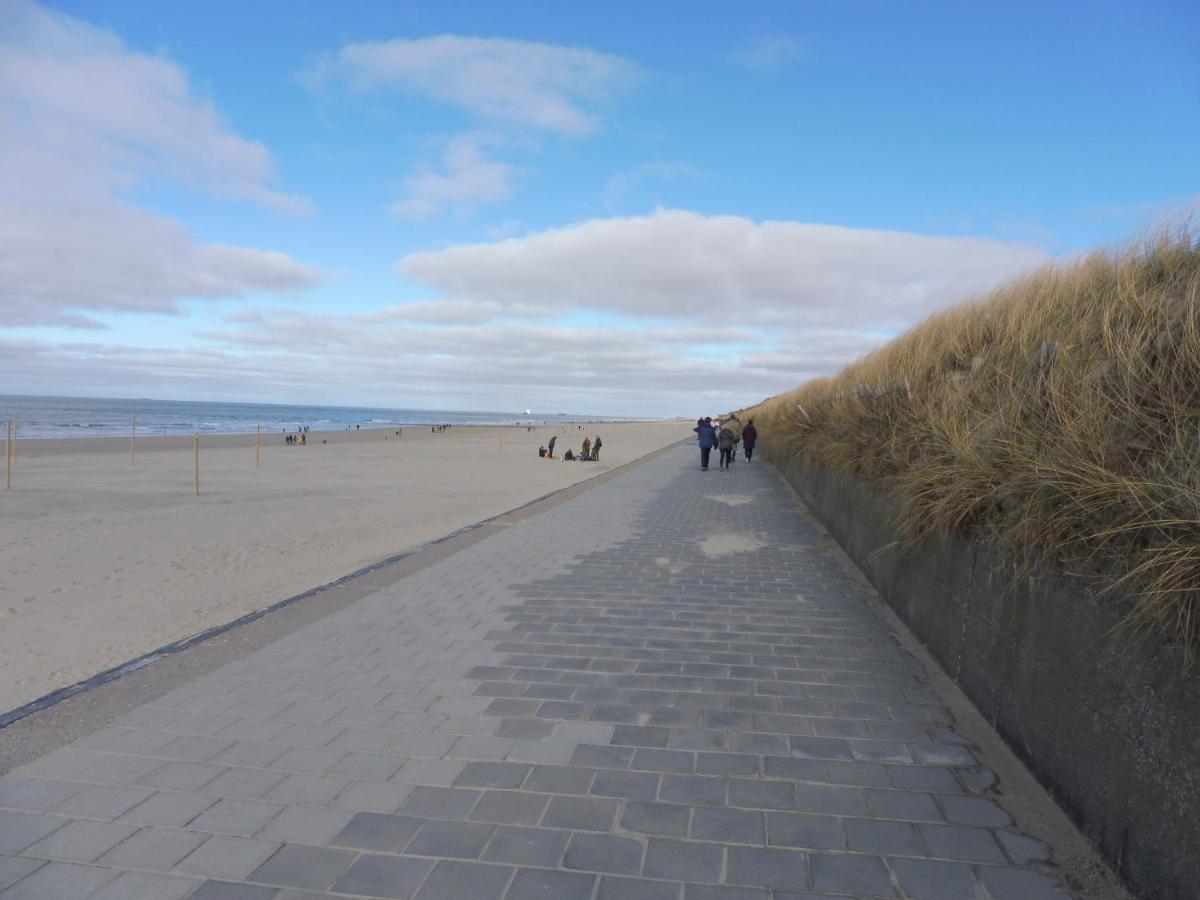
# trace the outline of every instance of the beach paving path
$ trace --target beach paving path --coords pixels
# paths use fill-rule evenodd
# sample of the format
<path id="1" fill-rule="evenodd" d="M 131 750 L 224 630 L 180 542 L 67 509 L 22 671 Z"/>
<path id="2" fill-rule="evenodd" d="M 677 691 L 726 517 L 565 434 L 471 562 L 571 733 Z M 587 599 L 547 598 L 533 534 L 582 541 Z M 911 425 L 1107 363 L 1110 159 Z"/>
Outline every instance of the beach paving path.
<path id="1" fill-rule="evenodd" d="M 999 799 L 1003 789 L 962 730 L 926 664 L 909 650 L 872 592 L 847 565 L 772 468 L 759 462 L 701 473 L 693 446 L 680 445 L 536 516 L 527 518 L 147 704 L 0 778 L 0 897 L 282 900 L 329 896 L 436 899 L 793 900 L 832 897 L 1034 899 L 1068 896 L 1048 845 L 1017 827 Z"/>

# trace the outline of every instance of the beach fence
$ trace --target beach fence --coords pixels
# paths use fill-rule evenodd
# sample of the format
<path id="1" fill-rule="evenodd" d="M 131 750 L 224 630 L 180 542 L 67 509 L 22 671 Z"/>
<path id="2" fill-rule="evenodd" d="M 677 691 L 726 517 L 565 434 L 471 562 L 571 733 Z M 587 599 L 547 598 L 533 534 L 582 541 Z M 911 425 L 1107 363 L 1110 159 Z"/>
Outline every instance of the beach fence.
<path id="1" fill-rule="evenodd" d="M 12 472 L 15 460 L 15 422 L 10 418 L 6 424 L 5 463 L 5 469 L 6 489 L 11 489 L 12 485 Z"/>

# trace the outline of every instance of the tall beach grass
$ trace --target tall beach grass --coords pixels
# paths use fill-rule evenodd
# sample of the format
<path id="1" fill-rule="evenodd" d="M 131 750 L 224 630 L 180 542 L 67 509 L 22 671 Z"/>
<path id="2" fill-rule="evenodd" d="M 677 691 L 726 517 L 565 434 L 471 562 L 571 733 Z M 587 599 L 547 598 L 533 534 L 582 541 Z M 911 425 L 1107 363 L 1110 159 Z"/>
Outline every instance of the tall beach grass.
<path id="1" fill-rule="evenodd" d="M 1123 630 L 1131 636 L 1158 635 L 1181 645 L 1189 661 L 1200 646 L 1200 243 L 1186 230 L 1118 251 L 1096 253 L 1071 264 L 1052 266 L 1004 286 L 988 296 L 942 312 L 831 378 L 817 380 L 751 409 L 773 457 L 798 456 L 812 465 L 847 472 L 894 492 L 903 500 L 903 528 L 912 540 L 950 533 L 982 536 L 1011 548 L 1020 564 L 1032 568 L 1052 566 L 1092 580 L 1106 597 L 1129 602 Z"/>

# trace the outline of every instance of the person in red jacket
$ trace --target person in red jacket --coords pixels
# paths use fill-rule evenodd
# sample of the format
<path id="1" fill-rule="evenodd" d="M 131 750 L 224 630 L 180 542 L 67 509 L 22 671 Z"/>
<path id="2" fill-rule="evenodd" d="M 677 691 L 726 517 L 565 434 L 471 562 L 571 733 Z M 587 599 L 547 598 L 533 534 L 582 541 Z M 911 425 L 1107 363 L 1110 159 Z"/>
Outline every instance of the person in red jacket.
<path id="1" fill-rule="evenodd" d="M 757 440 L 757 431 L 751 418 L 742 431 L 742 437 L 745 459 L 750 462 Z"/>

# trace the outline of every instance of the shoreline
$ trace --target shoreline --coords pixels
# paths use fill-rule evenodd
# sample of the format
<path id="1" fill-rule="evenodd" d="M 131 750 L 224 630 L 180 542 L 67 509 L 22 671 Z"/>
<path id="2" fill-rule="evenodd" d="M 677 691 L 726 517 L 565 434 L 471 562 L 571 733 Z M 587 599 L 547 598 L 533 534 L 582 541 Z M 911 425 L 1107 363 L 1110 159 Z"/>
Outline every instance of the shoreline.
<path id="1" fill-rule="evenodd" d="M 201 496 L 194 496 L 191 436 L 139 440 L 135 464 L 130 463 L 128 438 L 32 439 L 22 440 L 12 490 L 0 492 L 0 556 L 10 562 L 0 579 L 0 711 L 10 711 L 141 656 L 398 556 L 631 462 L 688 436 L 682 422 L 545 427 L 458 426 L 437 434 L 407 425 L 400 440 L 382 428 L 309 433 L 307 446 L 285 446 L 282 432 L 262 441 L 261 466 L 255 469 L 254 434 L 208 435 L 201 438 Z M 559 453 L 599 430 L 606 439 L 601 463 L 570 465 L 538 458 L 536 448 L 556 433 Z"/>

